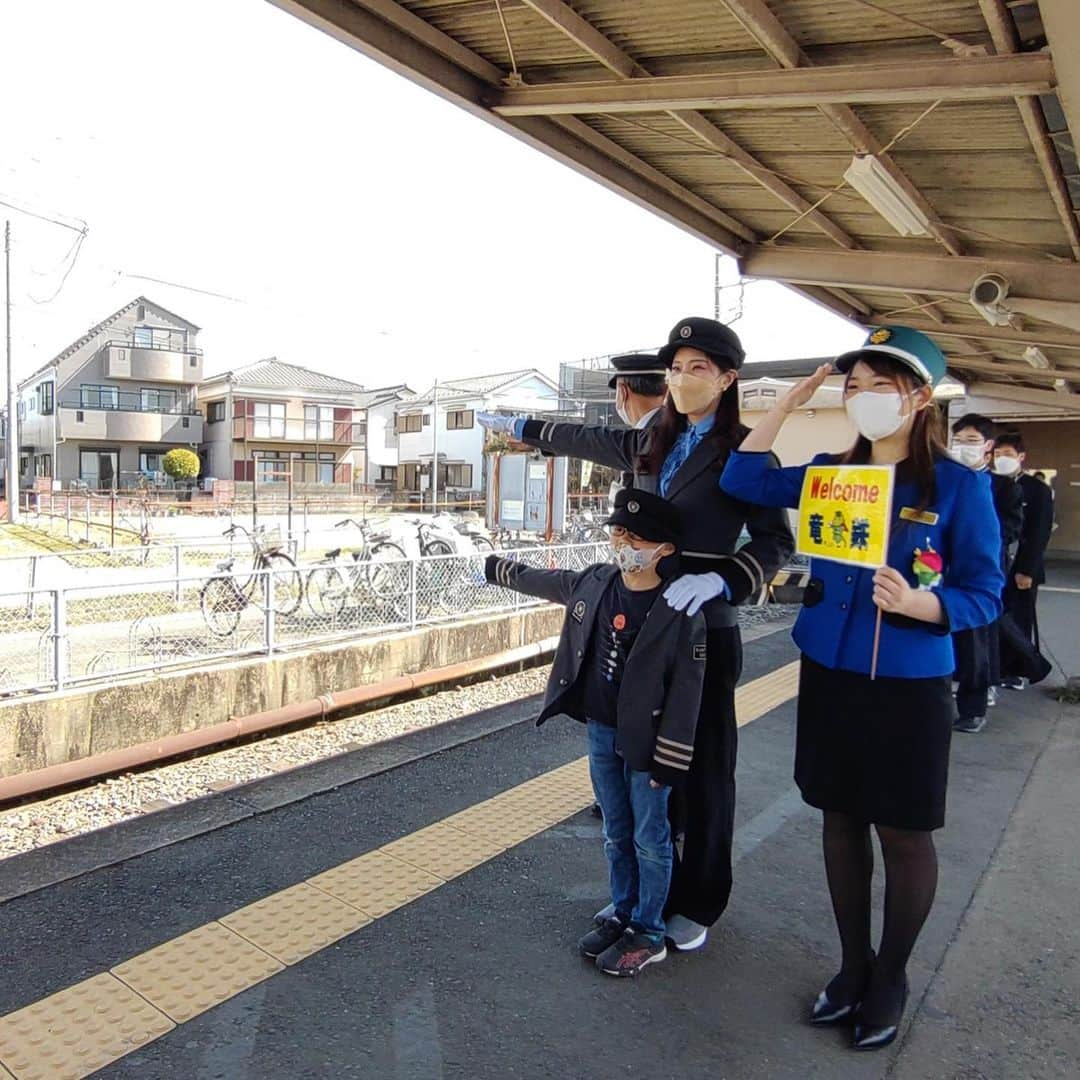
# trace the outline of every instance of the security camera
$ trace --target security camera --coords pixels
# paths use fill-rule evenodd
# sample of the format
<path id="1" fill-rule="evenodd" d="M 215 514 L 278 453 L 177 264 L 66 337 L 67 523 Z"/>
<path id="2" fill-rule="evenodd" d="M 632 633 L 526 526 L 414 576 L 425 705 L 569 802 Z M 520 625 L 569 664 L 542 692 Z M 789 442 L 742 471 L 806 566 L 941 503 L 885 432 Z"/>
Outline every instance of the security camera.
<path id="1" fill-rule="evenodd" d="M 1004 305 L 1009 291 L 1009 282 L 999 274 L 990 273 L 981 276 L 975 280 L 969 292 L 969 300 L 972 305 L 986 320 L 992 326 L 1010 325 L 1017 316 Z"/>

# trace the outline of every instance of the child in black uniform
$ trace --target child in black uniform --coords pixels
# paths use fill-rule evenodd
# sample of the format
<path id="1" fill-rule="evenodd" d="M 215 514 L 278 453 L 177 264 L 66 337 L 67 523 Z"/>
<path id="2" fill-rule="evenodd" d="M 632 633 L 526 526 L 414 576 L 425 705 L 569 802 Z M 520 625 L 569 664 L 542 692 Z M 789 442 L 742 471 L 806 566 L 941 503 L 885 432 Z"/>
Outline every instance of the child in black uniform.
<path id="1" fill-rule="evenodd" d="M 666 957 L 664 912 L 674 859 L 667 807 L 672 785 L 681 782 L 689 772 L 705 667 L 706 633 L 703 615 L 686 615 L 659 601 L 662 583 L 657 564 L 676 553 L 681 527 L 679 512 L 670 502 L 648 492 L 625 488 L 616 495 L 614 514 L 608 519 L 616 565 L 598 564 L 580 572 L 534 569 L 498 556 L 489 556 L 486 568 L 489 582 L 565 605 L 567 613 L 538 724 L 561 712 L 587 724 L 591 779 L 603 816 L 613 915 L 600 921 L 580 942 L 580 951 L 607 974 L 629 976 Z"/>

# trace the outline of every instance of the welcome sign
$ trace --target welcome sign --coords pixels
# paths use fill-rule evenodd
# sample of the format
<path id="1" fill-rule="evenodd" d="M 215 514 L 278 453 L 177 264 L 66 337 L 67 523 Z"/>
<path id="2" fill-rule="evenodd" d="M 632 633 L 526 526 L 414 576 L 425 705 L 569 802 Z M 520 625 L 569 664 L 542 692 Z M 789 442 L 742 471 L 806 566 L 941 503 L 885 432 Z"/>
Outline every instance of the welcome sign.
<path id="1" fill-rule="evenodd" d="M 800 500 L 796 551 L 802 555 L 873 568 L 885 565 L 887 561 L 895 472 L 892 466 L 831 465 L 807 467 Z"/>

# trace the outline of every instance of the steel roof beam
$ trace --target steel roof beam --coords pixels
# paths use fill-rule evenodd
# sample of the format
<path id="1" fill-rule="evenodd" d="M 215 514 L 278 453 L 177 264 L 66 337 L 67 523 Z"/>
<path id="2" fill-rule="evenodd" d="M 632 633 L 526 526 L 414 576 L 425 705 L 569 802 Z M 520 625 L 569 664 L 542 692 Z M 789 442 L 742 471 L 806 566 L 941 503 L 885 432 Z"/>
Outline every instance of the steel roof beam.
<path id="1" fill-rule="evenodd" d="M 725 74 L 642 78 L 619 82 L 563 83 L 505 89 L 491 92 L 486 102 L 503 116 L 578 114 L 610 112 L 638 113 L 686 109 L 785 109 L 837 104 L 990 100 L 1044 93 L 1054 89 L 1054 68 L 1047 53 L 1026 53 L 1006 56 L 952 58 L 901 63 L 874 63 Z"/>
<path id="2" fill-rule="evenodd" d="M 991 272 L 1003 275 L 1010 284 L 1010 296 L 1080 304 L 1080 265 L 1061 262 L 879 252 L 759 245 L 746 251 L 740 261 L 741 272 L 754 277 L 849 289 L 907 293 L 912 292 L 967 297 L 971 286 L 979 276 Z"/>
<path id="3" fill-rule="evenodd" d="M 1073 351 L 1080 351 L 1080 335 L 1072 334 L 1058 330 L 1034 327 L 1017 330 L 1005 327 L 948 323 L 938 324 L 901 315 L 896 319 L 899 323 L 943 339 L 967 339 L 1023 347 L 1033 345 L 1049 348 Z"/>
<path id="4" fill-rule="evenodd" d="M 1043 114 L 1037 103 L 1029 97 L 1018 97 L 1016 104 L 1040 169 L 1045 179 L 1050 195 L 1067 234 L 1075 258 L 1080 258 L 1080 230 L 1056 152 L 1051 141 Z M 1002 56 L 1019 52 L 1019 44 L 1013 19 L 1003 0 L 979 0 L 984 19 L 987 24 L 996 52 Z"/>
<path id="5" fill-rule="evenodd" d="M 800 214 L 805 213 L 807 221 L 817 227 L 839 245 L 846 248 L 858 247 L 855 240 L 820 210 L 809 210 L 812 204 L 700 113 L 695 111 L 678 111 L 669 114 L 706 145 L 726 157 L 787 206 Z M 622 79 L 649 78 L 649 73 L 628 54 L 580 16 L 562 0 L 525 0 L 528 6 L 573 40 L 584 50 Z"/>
<path id="6" fill-rule="evenodd" d="M 962 249 L 955 235 L 948 230 L 932 206 L 888 154 L 883 151 L 883 145 L 865 125 L 849 105 L 823 105 L 818 108 L 833 124 L 857 153 L 875 155 L 884 169 L 926 217 L 928 231 L 950 254 L 962 254 Z M 724 0 L 725 5 L 763 49 L 785 69 L 807 68 L 815 65 L 763 0 Z"/>

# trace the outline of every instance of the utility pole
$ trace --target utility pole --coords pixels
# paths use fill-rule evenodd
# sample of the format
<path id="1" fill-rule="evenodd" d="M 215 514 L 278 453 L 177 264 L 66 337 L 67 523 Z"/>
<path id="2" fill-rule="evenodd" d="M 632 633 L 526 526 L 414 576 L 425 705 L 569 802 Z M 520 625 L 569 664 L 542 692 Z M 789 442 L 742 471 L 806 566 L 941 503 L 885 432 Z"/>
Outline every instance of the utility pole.
<path id="1" fill-rule="evenodd" d="M 436 378 L 433 389 L 433 415 L 432 419 L 433 445 L 430 488 L 432 493 L 432 511 L 433 515 L 437 513 L 438 479 L 438 382 Z"/>
<path id="2" fill-rule="evenodd" d="M 17 389 L 14 381 L 11 344 L 11 290 L 10 257 L 11 229 L 9 220 L 5 224 L 5 238 L 6 334 L 7 417 L 6 448 L 6 491 L 9 522 L 16 523 L 19 519 L 19 478 L 18 473 L 19 451 L 19 435 Z"/>

